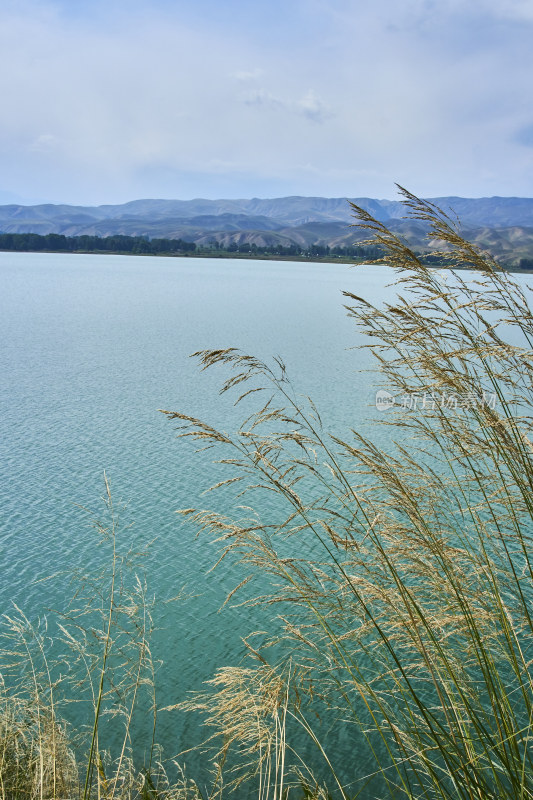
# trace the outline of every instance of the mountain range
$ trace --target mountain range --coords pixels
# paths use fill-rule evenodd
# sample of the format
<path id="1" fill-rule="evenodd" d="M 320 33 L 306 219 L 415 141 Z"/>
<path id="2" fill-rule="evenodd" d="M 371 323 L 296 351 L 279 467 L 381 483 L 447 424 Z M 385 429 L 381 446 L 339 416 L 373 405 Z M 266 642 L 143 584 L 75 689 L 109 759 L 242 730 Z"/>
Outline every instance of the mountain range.
<path id="1" fill-rule="evenodd" d="M 56 233 L 68 236 L 89 235 L 107 236 L 117 234 L 155 238 L 179 238 L 202 245 L 217 241 L 223 245 L 254 243 L 261 247 L 279 244 L 306 247 L 316 244 L 341 247 L 350 245 L 367 238 L 367 233 L 350 226 L 353 222 L 348 199 L 294 196 L 274 199 L 168 200 L 137 200 L 118 205 L 82 206 L 48 204 L 28 206 L 12 204 L 0 206 L 0 233 Z M 533 259 L 533 198 L 498 197 L 482 198 L 441 197 L 430 200 L 460 222 L 464 236 L 487 249 L 504 263 L 516 266 L 524 259 Z M 406 218 L 406 207 L 400 201 L 380 200 L 369 198 L 349 198 L 352 202 L 368 211 L 407 239 L 411 246 L 427 250 L 432 248 L 425 239 L 425 228 L 422 223 Z"/>

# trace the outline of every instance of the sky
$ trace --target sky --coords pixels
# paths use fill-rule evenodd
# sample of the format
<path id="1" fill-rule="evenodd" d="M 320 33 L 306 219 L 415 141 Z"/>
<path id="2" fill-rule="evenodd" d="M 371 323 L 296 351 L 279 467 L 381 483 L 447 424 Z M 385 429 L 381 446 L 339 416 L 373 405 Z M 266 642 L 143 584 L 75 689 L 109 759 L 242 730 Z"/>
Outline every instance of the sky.
<path id="1" fill-rule="evenodd" d="M 533 0 L 0 0 L 0 203 L 50 202 L 95 205 L 145 198 L 232 198 L 305 196 L 395 198 L 397 182 L 420 196 L 533 196 Z"/>

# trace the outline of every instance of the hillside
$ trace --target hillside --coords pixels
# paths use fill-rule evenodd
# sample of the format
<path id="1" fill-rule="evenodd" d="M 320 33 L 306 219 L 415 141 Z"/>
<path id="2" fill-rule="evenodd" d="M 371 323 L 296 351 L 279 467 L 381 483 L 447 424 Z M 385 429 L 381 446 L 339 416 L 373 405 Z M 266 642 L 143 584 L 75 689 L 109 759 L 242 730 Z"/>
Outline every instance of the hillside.
<path id="1" fill-rule="evenodd" d="M 254 244 L 260 247 L 282 245 L 346 247 L 364 238 L 363 234 L 350 227 L 351 217 L 349 204 L 345 198 L 287 197 L 274 199 L 168 200 L 136 200 L 121 205 L 79 206 L 45 204 L 33 206 L 13 205 L 0 206 L 0 232 L 102 236 L 121 235 L 176 239 L 180 238 L 201 245 L 219 242 L 226 247 L 232 244 Z M 521 259 L 533 259 L 533 198 L 494 197 L 477 199 L 454 197 L 433 198 L 434 203 L 461 222 L 463 233 L 470 239 L 510 265 L 517 266 Z M 398 201 L 380 200 L 368 198 L 350 198 L 406 238 L 412 246 L 428 250 L 423 224 L 405 219 L 405 206 Z"/>

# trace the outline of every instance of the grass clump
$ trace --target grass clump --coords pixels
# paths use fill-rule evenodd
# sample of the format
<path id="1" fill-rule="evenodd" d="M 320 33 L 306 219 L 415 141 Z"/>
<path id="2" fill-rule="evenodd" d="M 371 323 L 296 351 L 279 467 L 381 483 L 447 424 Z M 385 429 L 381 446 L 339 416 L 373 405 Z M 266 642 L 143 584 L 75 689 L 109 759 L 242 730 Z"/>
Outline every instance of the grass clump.
<path id="1" fill-rule="evenodd" d="M 95 573 L 80 572 L 73 577 L 73 598 L 66 611 L 52 613 L 34 625 L 18 607 L 2 617 L 0 638 L 0 800 L 91 800 L 124 800 L 179 797 L 185 782 L 170 787 L 155 744 L 156 713 L 154 667 L 150 649 L 152 599 L 141 576 L 139 555 L 118 539 L 120 508 L 114 505 L 106 476 L 103 512 L 90 522 L 98 535 L 95 545 L 102 547 L 104 566 Z M 139 717 L 144 720 L 143 759 L 134 758 L 133 731 Z M 74 705 L 77 728 L 67 724 L 68 708 Z"/>
<path id="2" fill-rule="evenodd" d="M 221 740 L 220 759 L 237 752 L 229 782 L 240 786 L 254 774 L 260 798 L 284 797 L 289 790 L 308 796 L 442 798 L 533 798 L 532 606 L 533 461 L 532 440 L 533 317 L 520 286 L 487 256 L 462 238 L 454 221 L 436 207 L 402 190 L 408 215 L 429 224 L 429 238 L 440 241 L 449 269 L 444 273 L 429 268 L 400 239 L 360 207 L 352 207 L 358 224 L 367 229 L 396 277 L 397 301 L 378 307 L 346 292 L 348 312 L 365 333 L 393 407 L 385 418 L 391 444 L 385 451 L 356 429 L 343 437 L 326 434 L 314 404 L 296 397 L 281 359 L 269 364 L 230 348 L 196 353 L 204 369 L 220 365 L 230 372 L 221 393 L 236 390 L 246 409 L 246 420 L 232 435 L 182 413 L 164 412 L 182 424 L 181 435 L 218 450 L 230 477 L 218 485 L 239 487 L 232 515 L 188 508 L 183 514 L 222 543 L 242 564 L 247 602 L 261 602 L 279 611 L 268 632 L 248 641 L 252 664 L 219 671 L 210 692 L 188 705 L 204 709 Z M 314 780 L 302 761 L 302 730 L 317 750 L 313 762 L 328 767 L 322 780 Z M 258 504 L 258 491 L 275 495 L 261 516 L 250 510 Z"/>
<path id="3" fill-rule="evenodd" d="M 70 797 L 76 784 L 77 776 L 75 759 L 63 725 L 56 719 L 51 708 L 38 701 L 26 702 L 19 698 L 8 697 L 4 691 L 0 700 L 0 797 L 4 800 L 19 798 L 45 798 Z"/>

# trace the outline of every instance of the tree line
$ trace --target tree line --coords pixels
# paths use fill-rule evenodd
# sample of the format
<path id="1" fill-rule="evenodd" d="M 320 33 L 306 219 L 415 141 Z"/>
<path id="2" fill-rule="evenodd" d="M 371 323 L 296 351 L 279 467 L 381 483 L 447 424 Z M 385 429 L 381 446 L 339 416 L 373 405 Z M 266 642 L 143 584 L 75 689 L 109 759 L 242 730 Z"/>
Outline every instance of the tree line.
<path id="1" fill-rule="evenodd" d="M 34 233 L 0 233 L 0 250 L 24 252 L 65 252 L 164 255 L 203 255 L 230 254 L 257 257 L 270 257 L 275 256 L 328 258 L 333 257 L 367 259 L 378 258 L 381 254 L 379 247 L 364 245 L 333 246 L 314 244 L 305 246 L 277 244 L 266 246 L 261 246 L 251 243 L 225 245 L 215 239 L 206 244 L 201 245 L 181 239 L 155 238 L 150 239 L 144 236 L 113 235 L 105 237 L 92 235 L 66 236 L 62 234 L 51 233 L 43 235 Z"/>
<path id="2" fill-rule="evenodd" d="M 383 250 L 379 245 L 357 244 L 332 246 L 321 244 L 310 244 L 303 247 L 297 244 L 276 244 L 261 246 L 254 243 L 240 243 L 232 242 L 226 245 L 214 238 L 205 243 L 199 244 L 181 239 L 153 238 L 146 236 L 111 235 L 105 237 L 93 235 L 66 236 L 62 234 L 52 233 L 43 235 L 34 233 L 0 233 L 0 251 L 94 253 L 145 255 L 205 256 L 229 256 L 255 258 L 268 258 L 285 257 L 297 259 L 339 259 L 365 261 L 377 260 L 383 256 Z M 439 253 L 417 253 L 424 263 L 436 267 L 454 267 L 454 260 L 450 255 Z M 523 257 L 510 265 L 526 270 L 533 270 L 533 258 Z"/>
<path id="3" fill-rule="evenodd" d="M 0 249 L 10 251 L 33 252 L 45 251 L 58 252 L 97 252 L 143 254 L 174 253 L 182 254 L 195 252 L 196 247 L 195 243 L 177 239 L 151 239 L 141 236 L 114 235 L 106 237 L 90 235 L 84 235 L 69 237 L 61 234 L 51 233 L 44 235 L 32 233 L 1 233 L 0 238 Z"/>

